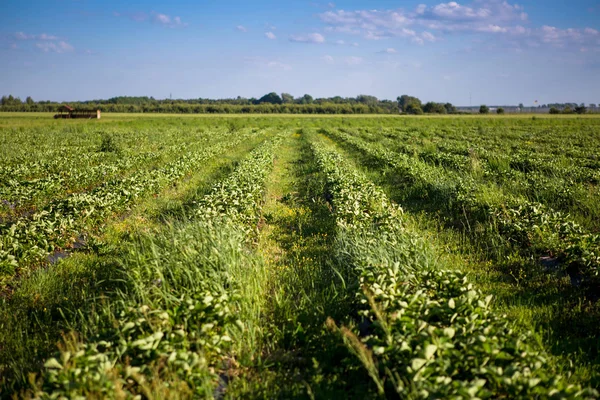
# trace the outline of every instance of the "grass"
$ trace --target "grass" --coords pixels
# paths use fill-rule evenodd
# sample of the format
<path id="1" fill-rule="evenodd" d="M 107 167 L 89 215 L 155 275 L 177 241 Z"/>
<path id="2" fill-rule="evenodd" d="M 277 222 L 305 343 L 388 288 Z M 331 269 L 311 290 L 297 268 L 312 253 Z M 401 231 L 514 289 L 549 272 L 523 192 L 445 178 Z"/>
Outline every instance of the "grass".
<path id="1" fill-rule="evenodd" d="M 332 317 L 345 322 L 353 313 L 353 299 L 347 285 L 354 280 L 352 272 L 336 262 L 331 250 L 335 234 L 335 222 L 332 218 L 322 177 L 311 158 L 311 154 L 305 133 L 297 133 L 283 144 L 267 187 L 267 195 L 263 210 L 264 224 L 261 229 L 258 246 L 269 267 L 271 283 L 264 322 L 266 335 L 260 357 L 253 364 L 246 366 L 246 374 L 234 381 L 227 395 L 230 398 L 248 397 L 257 398 L 330 398 L 345 397 L 362 398 L 369 393 L 371 382 L 362 375 L 360 365 L 354 362 L 348 350 L 327 327 L 327 319 Z"/>

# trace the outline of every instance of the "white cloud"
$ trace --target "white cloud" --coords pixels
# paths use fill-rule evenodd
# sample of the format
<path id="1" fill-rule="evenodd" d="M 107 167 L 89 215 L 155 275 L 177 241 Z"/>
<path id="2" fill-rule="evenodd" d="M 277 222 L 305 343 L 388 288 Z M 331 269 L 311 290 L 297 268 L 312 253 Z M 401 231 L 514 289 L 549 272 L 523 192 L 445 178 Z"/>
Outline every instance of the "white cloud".
<path id="1" fill-rule="evenodd" d="M 396 54 L 397 52 L 397 50 L 393 48 L 387 48 L 381 51 L 380 52 L 380 53 L 391 54 Z"/>
<path id="2" fill-rule="evenodd" d="M 333 57 L 329 55 L 326 55 L 321 58 L 328 64 L 334 64 L 335 62 L 334 58 Z"/>
<path id="3" fill-rule="evenodd" d="M 239 25 L 235 28 L 239 31 L 242 32 L 247 32 L 247 28 L 241 25 Z"/>
<path id="4" fill-rule="evenodd" d="M 585 28 L 584 31 L 584 33 L 592 36 L 598 36 L 600 33 L 599 31 L 591 28 Z"/>
<path id="5" fill-rule="evenodd" d="M 401 9 L 359 10 L 354 11 L 334 10 L 322 13 L 318 16 L 327 26 L 326 30 L 339 33 L 360 34 L 371 40 L 379 40 L 392 37 L 403 37 L 419 44 L 436 41 L 436 36 L 430 31 L 451 32 L 471 32 L 508 33 L 517 21 L 527 20 L 527 15 L 519 5 L 513 5 L 503 0 L 474 0 L 472 5 L 462 5 L 454 1 L 439 4 L 429 7 L 424 4 L 418 5 L 414 11 L 408 12 Z"/>
<path id="6" fill-rule="evenodd" d="M 266 37 L 271 40 L 275 40 L 276 39 L 276 35 L 274 33 L 270 32 L 266 32 L 265 34 L 265 38 Z"/>
<path id="7" fill-rule="evenodd" d="M 345 45 L 345 41 L 343 40 L 336 40 L 335 43 L 337 45 Z"/>
<path id="8" fill-rule="evenodd" d="M 71 52 L 75 49 L 72 45 L 64 41 L 60 41 L 58 42 L 42 42 L 36 43 L 36 47 L 44 52 L 49 52 L 62 53 Z"/>
<path id="9" fill-rule="evenodd" d="M 277 61 L 271 61 L 266 64 L 268 66 L 266 67 L 286 70 L 292 70 L 292 68 L 290 65 Z"/>
<path id="10" fill-rule="evenodd" d="M 34 40 L 53 41 L 58 40 L 58 36 L 51 35 L 44 33 L 38 35 L 32 34 L 27 34 L 23 32 L 17 32 L 14 34 L 14 38 L 18 40 Z"/>
<path id="11" fill-rule="evenodd" d="M 47 34 L 43 33 L 39 35 L 38 35 L 37 39 L 42 40 L 58 40 L 58 37 L 57 37 L 53 35 L 49 35 Z"/>
<path id="12" fill-rule="evenodd" d="M 416 44 L 421 45 L 442 40 L 444 35 L 465 33 L 481 35 L 483 34 L 499 36 L 504 38 L 515 46 L 538 47 L 544 44 L 564 48 L 574 47 L 600 51 L 600 32 L 590 27 L 562 29 L 551 26 L 533 27 L 523 27 L 523 21 L 528 21 L 529 17 L 522 6 L 512 3 L 508 0 L 465 0 L 465 2 L 451 1 L 431 5 L 419 4 L 414 10 L 393 9 L 331 10 L 322 13 L 317 16 L 326 26 L 324 31 L 352 35 L 359 35 L 370 40 L 382 40 L 395 37 L 404 38 Z"/>
<path id="13" fill-rule="evenodd" d="M 320 44 L 325 42 L 325 37 L 322 35 L 318 33 L 311 33 L 313 34 L 303 35 L 291 35 L 289 39 L 289 40 L 293 42 L 306 43 Z"/>
<path id="14" fill-rule="evenodd" d="M 347 65 L 351 65 L 351 66 L 355 65 L 359 65 L 363 63 L 364 61 L 363 57 L 351 56 L 350 57 L 346 57 L 345 60 L 344 60 Z"/>
<path id="15" fill-rule="evenodd" d="M 435 6 L 430 10 L 431 15 L 444 19 L 484 19 L 490 17 L 491 11 L 487 8 L 474 9 L 466 6 L 462 6 L 456 2 L 450 2 L 448 3 L 442 3 Z"/>
<path id="16" fill-rule="evenodd" d="M 421 37 L 426 41 L 428 41 L 432 42 L 436 40 L 436 37 L 432 34 L 429 32 L 425 31 L 421 33 Z"/>
<path id="17" fill-rule="evenodd" d="M 154 13 L 153 20 L 154 22 L 164 26 L 172 28 L 179 27 L 185 27 L 189 24 L 183 22 L 179 16 L 172 17 L 168 15 L 159 13 Z"/>

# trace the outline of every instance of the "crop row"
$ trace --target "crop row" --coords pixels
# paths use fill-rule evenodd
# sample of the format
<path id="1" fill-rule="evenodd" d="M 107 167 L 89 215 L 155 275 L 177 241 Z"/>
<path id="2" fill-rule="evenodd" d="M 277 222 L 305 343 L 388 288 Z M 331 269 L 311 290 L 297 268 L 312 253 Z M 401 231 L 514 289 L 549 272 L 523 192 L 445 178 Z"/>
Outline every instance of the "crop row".
<path id="1" fill-rule="evenodd" d="M 406 155 L 393 152 L 379 146 L 369 144 L 343 132 L 333 131 L 327 134 L 354 147 L 376 162 L 380 168 L 392 168 L 395 181 L 401 188 L 412 196 L 423 200 L 446 212 L 457 223 L 464 222 L 465 217 L 470 226 L 479 223 L 481 227 L 495 227 L 506 241 L 528 255 L 546 256 L 551 255 L 560 263 L 561 269 L 576 280 L 584 280 L 593 285 L 598 284 L 600 268 L 600 235 L 590 233 L 571 220 L 569 215 L 554 210 L 542 204 L 528 201 L 520 197 L 507 195 L 492 186 L 480 184 L 468 175 L 447 174 L 444 170 L 419 162 Z"/>
<path id="2" fill-rule="evenodd" d="M 44 155 L 41 159 L 15 164 L 5 164 L 0 167 L 0 212 L 4 211 L 10 214 L 18 213 L 21 208 L 29 206 L 43 204 L 45 199 L 59 196 L 93 186 L 99 182 L 119 176 L 128 171 L 168 160 L 174 155 L 190 151 L 194 148 L 205 146 L 210 143 L 210 136 L 201 135 L 181 144 L 178 140 L 173 140 L 174 143 L 151 150 L 152 146 L 137 145 L 132 149 L 120 150 L 110 149 L 106 151 L 98 151 L 96 147 L 80 151 L 65 147 L 60 154 L 53 156 Z M 165 140 L 171 140 L 170 135 L 166 134 Z"/>
<path id="3" fill-rule="evenodd" d="M 131 157 L 142 150 L 159 151 L 164 149 L 164 143 L 169 143 L 169 146 L 178 146 L 202 139 L 207 136 L 204 132 L 192 132 L 160 127 L 146 130 L 121 129 L 117 130 L 105 130 L 98 127 L 83 131 L 55 130 L 45 130 L 27 129 L 22 132 L 12 133 L 0 130 L 0 138 L 5 140 L 7 153 L 0 155 L 0 184 L 10 179 L 25 180 L 41 178 L 49 175 L 68 174 L 71 169 L 79 167 L 83 163 L 90 165 L 105 161 L 107 155 L 98 150 L 119 150 L 124 156 Z M 102 143 L 107 139 L 114 148 L 108 149 Z"/>
<path id="4" fill-rule="evenodd" d="M 398 128 L 381 130 L 377 133 L 369 129 L 353 130 L 368 140 L 384 140 L 396 150 L 409 154 L 416 154 L 429 162 L 433 162 L 455 169 L 468 168 L 471 163 L 471 159 L 475 158 L 484 164 L 491 163 L 492 168 L 500 166 L 504 169 L 525 172 L 535 172 L 553 177 L 569 178 L 577 182 L 585 182 L 598 183 L 599 177 L 600 161 L 589 148 L 590 141 L 582 139 L 586 146 L 579 146 L 572 136 L 555 135 L 561 140 L 548 140 L 549 132 L 540 132 L 536 135 L 521 136 L 512 132 L 504 133 L 495 129 L 491 132 L 470 132 L 466 134 L 447 128 L 429 132 L 418 129 L 404 129 Z"/>
<path id="5" fill-rule="evenodd" d="M 280 141 L 276 138 L 266 142 L 251 152 L 229 177 L 214 186 L 210 193 L 197 202 L 193 219 L 175 224 L 163 231 L 142 237 L 135 249 L 137 254 L 124 262 L 125 272 L 132 287 L 107 309 L 101 319 L 114 320 L 115 324 L 108 324 L 84 343 L 76 343 L 45 362 L 45 370 L 36 395 L 42 398 L 109 397 L 119 389 L 125 399 L 139 395 L 147 396 L 149 387 L 171 390 L 171 396 L 210 398 L 224 359 L 233 355 L 243 336 L 248 334 L 248 323 L 253 305 L 249 303 L 248 286 L 239 281 L 251 278 L 260 262 L 247 251 L 248 233 L 256 228 L 264 193 L 265 180 L 272 167 L 275 151 Z"/>
<path id="6" fill-rule="evenodd" d="M 386 135 L 395 137 L 401 141 L 419 142 L 422 138 L 425 144 L 439 141 L 442 146 L 447 146 L 459 150 L 480 149 L 494 153 L 508 156 L 525 153 L 524 149 L 536 158 L 541 158 L 545 161 L 564 160 L 569 160 L 570 164 L 588 168 L 598 168 L 600 164 L 597 156 L 599 148 L 596 140 L 598 129 L 598 125 L 577 123 L 571 124 L 567 121 L 547 121 L 547 126 L 538 126 L 538 124 L 521 120 L 511 126 L 507 121 L 500 124 L 485 123 L 479 124 L 468 123 L 462 126 L 458 124 L 446 123 L 435 125 L 421 124 L 410 128 L 398 127 L 392 131 L 385 132 Z M 554 167 L 542 164 L 538 164 L 544 171 Z"/>
<path id="7" fill-rule="evenodd" d="M 597 200 L 600 193 L 597 185 L 600 181 L 600 166 L 591 168 L 575 165 L 571 162 L 567 165 L 560 163 L 539 154 L 521 150 L 508 155 L 498 150 L 492 151 L 474 146 L 470 143 L 451 144 L 444 142 L 433 147 L 411 142 L 416 138 L 393 134 L 380 134 L 370 131 L 364 131 L 357 135 L 367 141 L 380 143 L 392 150 L 410 156 L 414 155 L 424 162 L 456 171 L 481 177 L 501 185 L 504 191 L 523 196 L 532 201 L 539 201 L 559 210 L 572 212 L 576 211 L 593 221 L 600 219 L 600 207 Z M 356 131 L 345 130 L 345 132 L 357 136 Z M 596 228 L 600 225 L 593 224 Z"/>
<path id="8" fill-rule="evenodd" d="M 67 247 L 75 241 L 78 234 L 87 227 L 94 227 L 112 214 L 124 210 L 134 200 L 150 193 L 155 193 L 167 184 L 176 181 L 209 159 L 229 148 L 240 143 L 254 133 L 249 133 L 229 138 L 199 151 L 194 150 L 186 153 L 158 169 L 146 170 L 139 170 L 124 179 L 115 178 L 107 181 L 89 192 L 69 194 L 66 198 L 52 201 L 29 217 L 23 217 L 14 222 L 0 224 L 0 273 L 11 276 L 17 268 L 41 261 L 55 250 Z"/>
<path id="9" fill-rule="evenodd" d="M 168 152 L 148 152 L 133 155 L 129 157 L 121 157 L 117 159 L 88 165 L 89 158 L 82 155 L 79 161 L 67 170 L 47 175 L 41 178 L 22 180 L 8 178 L 0 188 L 0 195 L 4 208 L 12 211 L 31 204 L 37 199 L 54 196 L 66 192 L 71 192 L 80 188 L 84 188 L 101 180 L 108 180 L 117 177 L 125 171 L 151 164 L 168 155 Z M 181 151 L 181 147 L 186 147 L 181 145 L 173 148 L 171 152 Z"/>
<path id="10" fill-rule="evenodd" d="M 567 384 L 563 378 L 554 374 L 546 357 L 531 337 L 514 330 L 507 317 L 496 314 L 491 306 L 491 296 L 486 297 L 472 286 L 464 274 L 446 269 L 427 242 L 403 223 L 402 210 L 390 201 L 382 191 L 358 172 L 338 154 L 320 145 L 314 145 L 314 152 L 321 169 L 325 172 L 334 212 L 338 225 L 336 253 L 342 264 L 352 266 L 360 275 L 360 288 L 356 294 L 362 307 L 360 313 L 364 319 L 358 328 L 343 328 L 339 330 L 346 344 L 359 358 L 382 394 L 404 398 L 573 398 L 592 397 L 595 392 Z"/>

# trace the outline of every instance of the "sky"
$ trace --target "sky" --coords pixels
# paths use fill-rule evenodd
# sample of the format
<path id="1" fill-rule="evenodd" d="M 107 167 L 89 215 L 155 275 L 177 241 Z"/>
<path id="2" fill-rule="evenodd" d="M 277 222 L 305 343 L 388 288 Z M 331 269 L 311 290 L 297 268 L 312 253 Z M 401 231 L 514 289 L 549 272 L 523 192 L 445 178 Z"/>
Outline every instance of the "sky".
<path id="1" fill-rule="evenodd" d="M 451 102 L 460 105 L 567 102 L 600 103 L 600 0 L 557 0 L 512 2 L 501 0 L 427 1 L 353 0 L 329 2 L 293 0 L 218 1 L 96 0 L 0 0 L 0 95 L 30 96 L 35 100 L 68 101 L 102 99 L 118 96 L 152 96 L 156 98 L 208 98 L 259 97 L 269 92 L 290 93 L 297 97 L 307 93 L 317 97 L 372 95 L 382 99 L 394 99 L 403 94 L 415 95 L 425 101 Z"/>

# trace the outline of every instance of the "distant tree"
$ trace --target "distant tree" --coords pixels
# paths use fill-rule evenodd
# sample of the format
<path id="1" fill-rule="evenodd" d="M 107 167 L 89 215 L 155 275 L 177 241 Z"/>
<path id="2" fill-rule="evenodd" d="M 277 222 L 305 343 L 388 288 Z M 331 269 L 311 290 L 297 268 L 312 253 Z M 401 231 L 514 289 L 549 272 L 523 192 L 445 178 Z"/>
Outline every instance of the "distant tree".
<path id="1" fill-rule="evenodd" d="M 455 106 L 448 102 L 449 103 L 444 104 L 445 109 L 448 114 L 456 113 L 456 111 L 457 111 Z"/>
<path id="2" fill-rule="evenodd" d="M 589 108 L 594 109 L 598 106 L 595 105 L 597 104 L 591 103 L 589 104 Z"/>
<path id="3" fill-rule="evenodd" d="M 555 107 L 551 107 L 549 111 L 550 114 L 560 114 L 560 110 L 559 109 Z"/>
<path id="4" fill-rule="evenodd" d="M 488 114 L 489 112 L 489 107 L 485 105 L 481 105 L 479 111 L 480 114 Z"/>
<path id="5" fill-rule="evenodd" d="M 447 113 L 446 109 L 444 105 L 440 103 L 431 102 L 427 102 L 423 107 L 423 111 L 426 113 L 430 113 L 445 114 Z"/>
<path id="6" fill-rule="evenodd" d="M 587 112 L 587 108 L 583 104 L 575 108 L 575 113 L 580 114 L 585 114 Z"/>
<path id="7" fill-rule="evenodd" d="M 377 97 L 373 96 L 365 95 L 359 95 L 356 97 L 356 101 L 359 103 L 365 104 L 368 105 L 376 105 L 378 104 L 378 100 Z"/>
<path id="8" fill-rule="evenodd" d="M 570 106 L 568 106 L 566 107 L 562 110 L 563 115 L 564 114 L 572 114 L 573 112 L 572 108 Z"/>
<path id="9" fill-rule="evenodd" d="M 292 103 L 294 102 L 294 98 L 291 94 L 287 93 L 283 93 L 281 94 L 282 102 L 285 104 Z"/>
<path id="10" fill-rule="evenodd" d="M 257 102 L 259 104 L 263 103 L 278 104 L 282 104 L 282 99 L 277 93 L 273 92 L 272 92 L 268 94 L 267 94 L 260 98 Z"/>
<path id="11" fill-rule="evenodd" d="M 299 104 L 313 104 L 314 100 L 313 97 L 308 94 L 305 94 L 305 95 L 295 100 L 296 103 Z"/>
<path id="12" fill-rule="evenodd" d="M 419 115 L 423 114 L 423 111 L 420 105 L 421 104 L 415 103 L 417 102 L 412 102 L 407 105 L 405 111 L 406 113 L 414 115 Z"/>
<path id="13" fill-rule="evenodd" d="M 504 114 L 505 112 L 504 108 L 500 107 L 499 108 L 498 107 L 496 111 L 497 113 L 498 114 Z"/>
<path id="14" fill-rule="evenodd" d="M 0 105 L 4 106 L 7 105 L 8 105 L 8 98 L 5 94 L 4 97 L 3 95 L 0 101 Z"/>
<path id="15" fill-rule="evenodd" d="M 28 96 L 26 99 L 26 104 L 31 105 L 35 103 L 33 99 L 32 100 L 31 96 Z"/>
<path id="16" fill-rule="evenodd" d="M 524 108 L 524 104 L 523 103 L 519 103 L 519 107 L 518 105 L 519 109 L 523 110 L 522 109 Z"/>
<path id="17" fill-rule="evenodd" d="M 415 97 L 414 97 L 407 95 L 403 95 L 397 98 L 399 108 L 403 111 L 408 112 L 408 106 L 412 104 L 421 109 L 422 105 L 421 100 Z"/>

